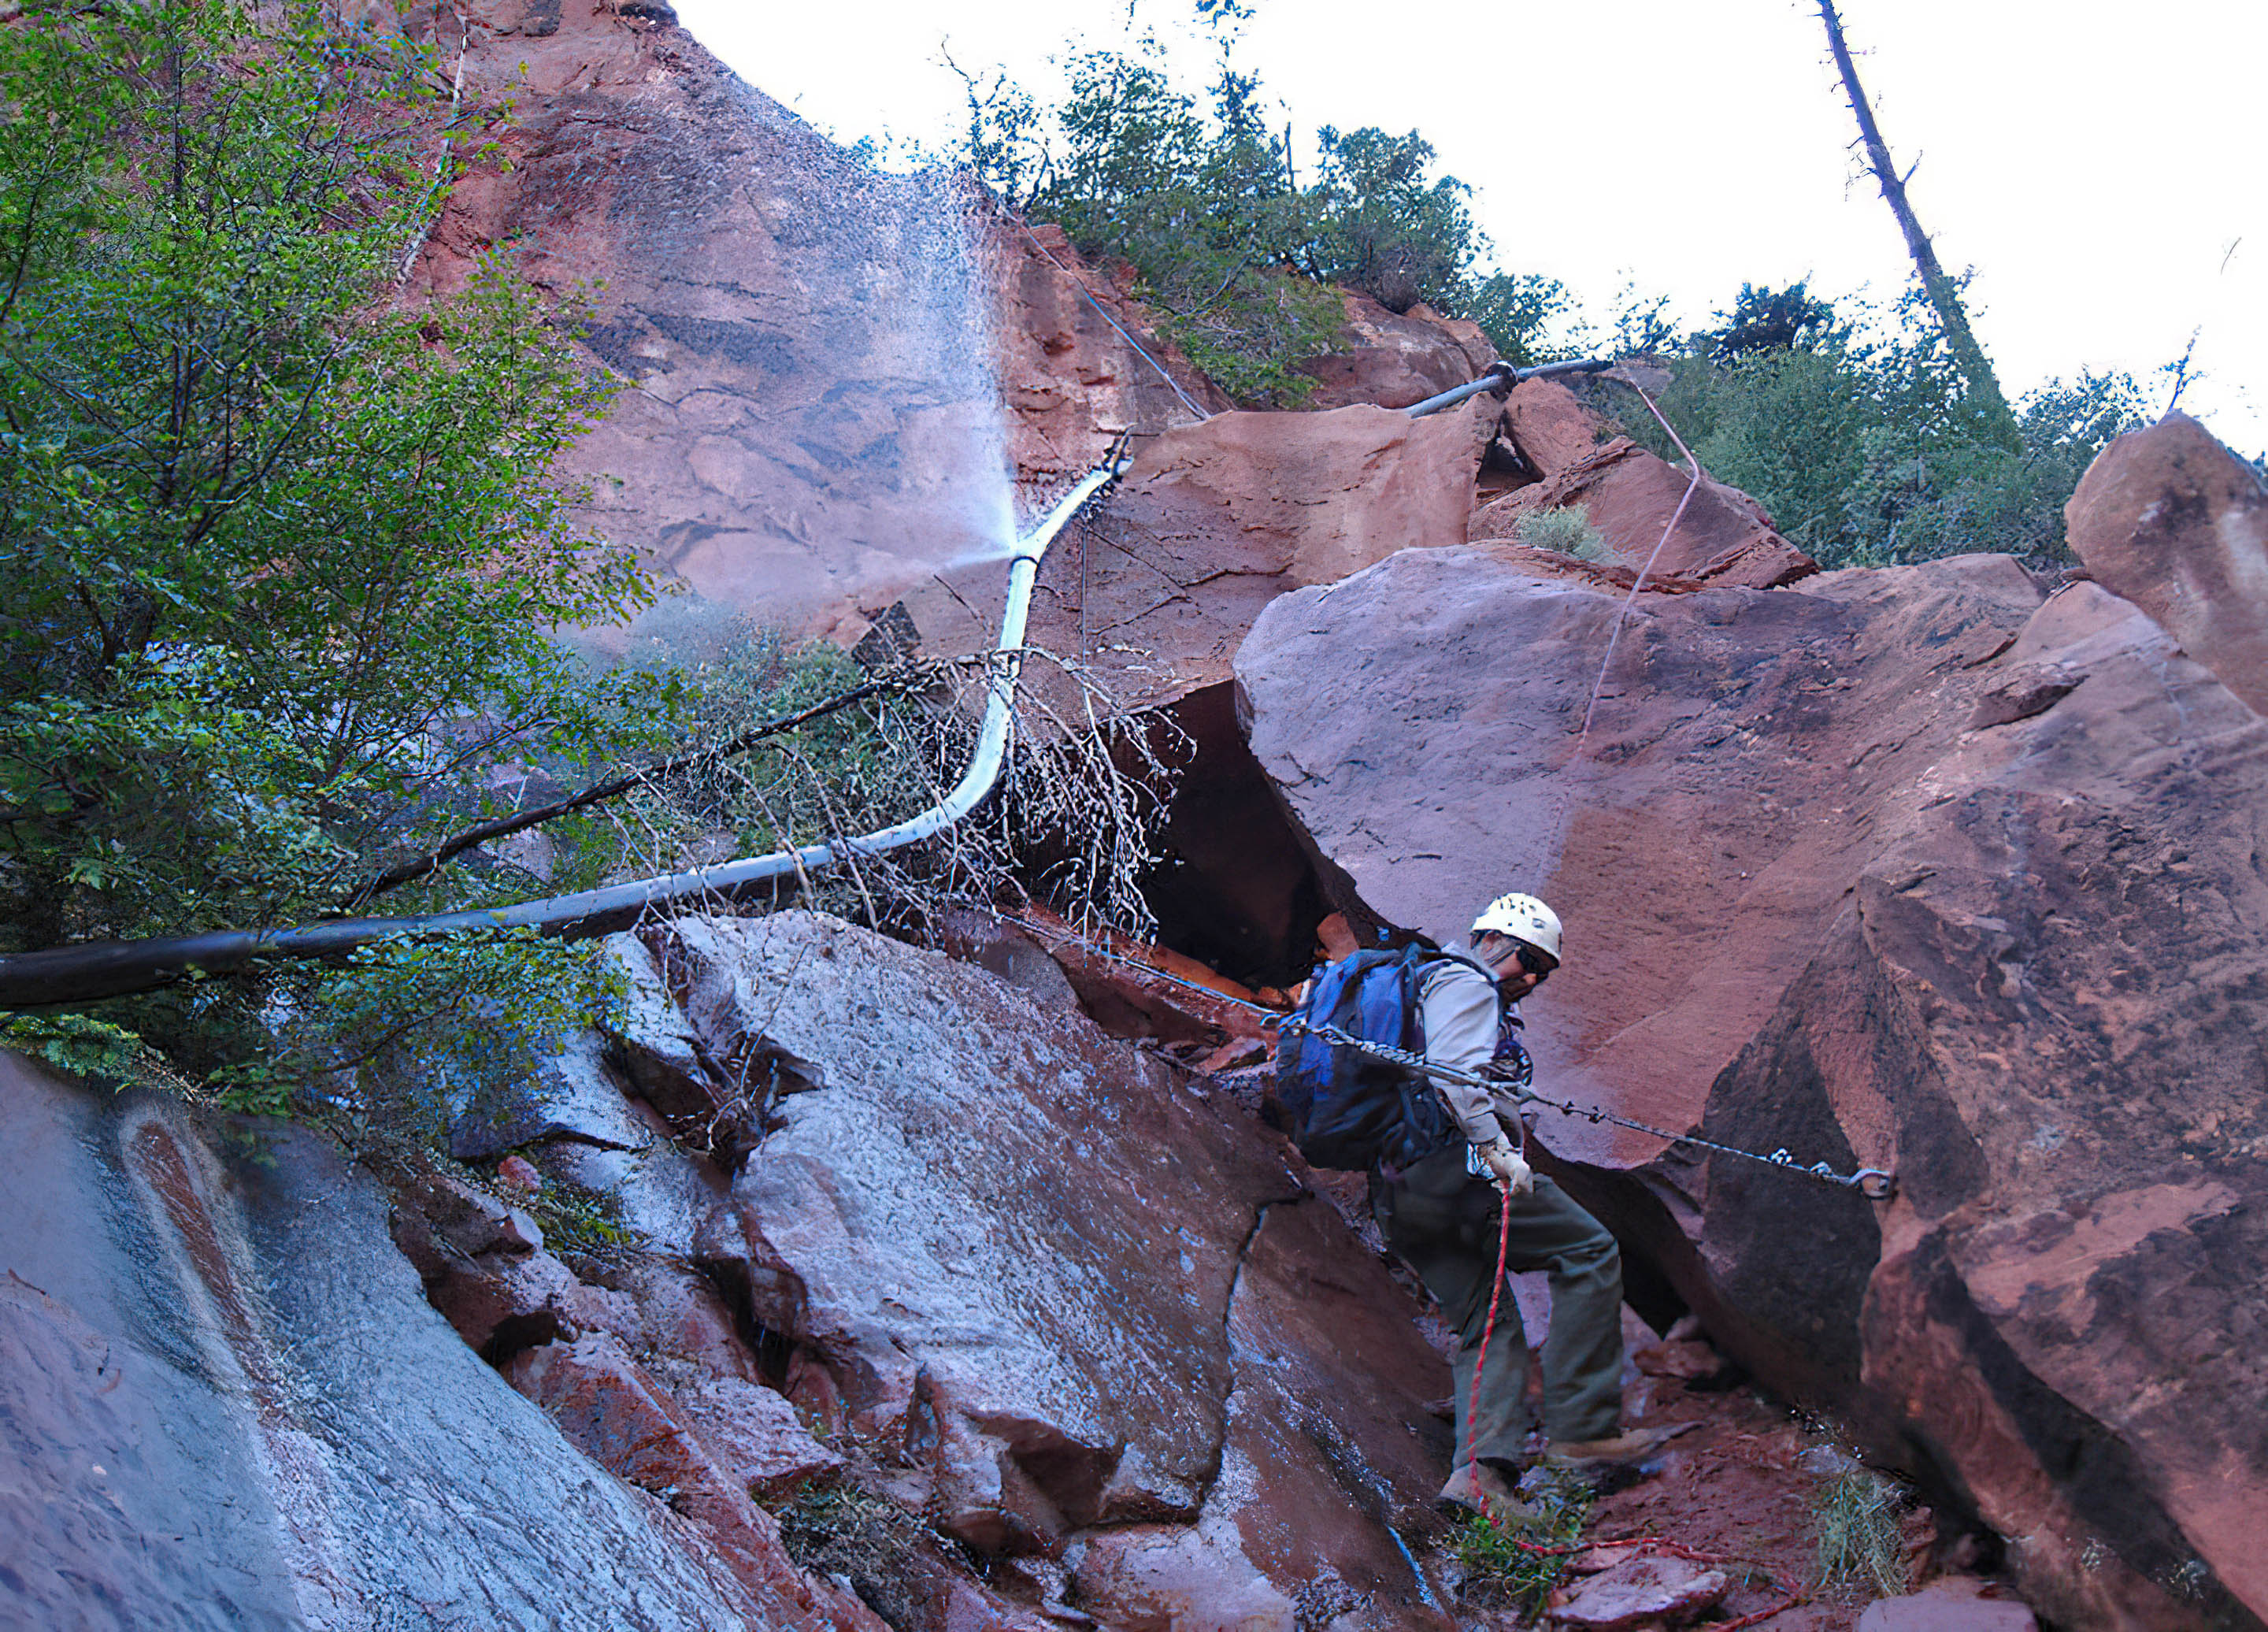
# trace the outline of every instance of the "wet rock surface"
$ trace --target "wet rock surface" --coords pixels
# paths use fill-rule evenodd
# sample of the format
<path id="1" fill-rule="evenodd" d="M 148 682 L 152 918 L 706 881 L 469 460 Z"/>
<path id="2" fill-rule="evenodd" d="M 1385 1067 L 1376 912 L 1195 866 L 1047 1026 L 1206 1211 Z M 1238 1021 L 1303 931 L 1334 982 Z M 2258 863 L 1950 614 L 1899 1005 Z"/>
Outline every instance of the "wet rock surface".
<path id="1" fill-rule="evenodd" d="M 217 1164 L 175 1111 L 151 1102 L 129 1116 L 11 1066 L 12 1150 L 47 1176 L 7 1248 L 18 1455 L 48 1518 L 23 1510 L 37 1570 L 9 1578 L 66 1621 L 91 1580 L 183 1606 L 178 1624 L 364 1625 L 360 1606 L 420 1599 L 442 1625 L 1040 1627 L 1068 1592 L 1105 1626 L 1245 1605 L 1292 1628 L 1326 1579 L 1344 1628 L 1444 1626 L 1425 1554 L 1445 1436 L 1423 1408 L 1447 1379 L 1403 1292 L 1231 1098 L 984 971 L 802 912 L 762 920 L 684 920 L 655 932 L 630 1008 L 648 1041 L 674 1035 L 700 1071 L 740 1072 L 765 1135 L 688 1240 L 604 1247 L 546 1229 L 506 1194 L 556 1207 L 557 1152 L 595 1148 L 527 1120 L 536 1189 L 404 1169 L 382 1185 L 310 1134 L 277 1133 L 261 1161 Z M 75 1244 L 56 1224 L 105 1184 L 144 1198 L 120 1218 L 171 1281 Z M 202 1540 L 153 1575 L 136 1537 L 166 1523 Z M 813 1523 L 841 1532 L 814 1554 Z M 571 1193 L 606 1199 L 587 1172 Z"/>
<path id="2" fill-rule="evenodd" d="M 600 535 L 636 548 L 718 609 L 747 611 L 850 642 L 901 595 L 955 562 L 995 552 L 1010 531 L 1009 479 L 1024 484 L 1029 509 L 1067 477 L 1091 469 L 1121 433 L 1165 433 L 1233 405 L 1168 342 L 1113 270 L 1086 265 L 1057 227 L 1001 220 L 940 171 L 904 178 L 871 169 L 725 70 L 669 18 L 578 0 L 534 14 L 519 0 L 482 0 L 442 41 L 461 58 L 468 101 L 513 100 L 518 116 L 470 161 L 416 260 L 405 298 L 453 292 L 500 247 L 542 288 L 591 299 L 587 349 L 623 388 L 568 465 L 597 483 L 585 519 Z M 1494 354 L 1476 327 L 1417 310 L 1400 315 L 1351 293 L 1339 351 L 1312 362 L 1321 405 L 1409 402 L 1471 378 Z M 696 639 L 714 618 L 684 609 L 648 626 L 658 639 Z M 1171 548 L 1154 564 L 1174 576 Z"/>
<path id="3" fill-rule="evenodd" d="M 645 626 L 659 639 L 703 639 L 719 616 L 750 611 L 801 631 L 854 639 L 904 590 L 958 558 L 995 550 L 1012 528 L 1011 484 L 1090 469 L 1120 432 L 1181 423 L 1230 406 L 1109 277 L 1084 265 L 1057 230 L 997 222 L 943 171 L 901 177 L 873 170 L 733 76 L 664 14 L 576 0 L 533 14 L 517 0 L 486 0 L 444 31 L 472 104 L 511 99 L 517 115 L 468 162 L 416 258 L 403 294 L 410 301 L 460 289 L 484 255 L 504 250 L 541 289 L 590 301 L 585 347 L 620 388 L 602 421 L 569 455 L 568 474 L 593 480 L 585 523 L 691 587 L 699 599 Z M 430 18 L 409 15 L 412 33 L 431 33 Z"/>
<path id="4" fill-rule="evenodd" d="M 712 1557 L 733 1574 L 762 1618 L 786 1617 L 847 1632 L 883 1632 L 887 1625 L 847 1589 L 806 1577 L 790 1559 L 772 1516 L 752 1502 L 745 1460 L 720 1461 L 674 1399 L 609 1336 L 593 1333 L 525 1351 L 504 1364 L 504 1378 L 545 1410 L 564 1436 L 599 1466 L 666 1504 L 706 1539 Z M 806 1460 L 809 1473 L 820 1471 L 829 1460 L 821 1453 Z"/>
<path id="5" fill-rule="evenodd" d="M 1289 1597 L 1320 1567 L 1357 1582 L 1380 1606 L 1370 1624 L 1393 1625 L 1423 1593 L 1388 1530 L 1422 1514 L 1440 1449 L 1408 1431 L 1446 1373 L 1386 1273 L 1304 1189 L 1239 1111 L 1164 1065 L 990 975 L 806 913 L 755 920 L 681 920 L 661 938 L 662 961 L 712 1049 L 755 1036 L 797 1064 L 803 1084 L 777 1101 L 775 1126 L 733 1184 L 733 1217 L 755 1319 L 797 1345 L 802 1398 L 894 1456 L 947 1532 L 983 1554 L 1052 1555 L 1086 1531 L 1079 1577 L 1139 1598 L 1158 1571 Z M 711 1240 L 712 1262 L 736 1250 Z"/>
<path id="6" fill-rule="evenodd" d="M 63 1086 L 11 1056 L 0 1056 L 10 1207 L 0 1223 L 7 1365 L 9 1573 L 0 1585 L 0 1619 L 33 1626 L 356 1628 L 414 1616 L 434 1626 L 740 1628 L 761 1618 L 755 1603 L 666 1507 L 603 1475 L 451 1331 L 422 1296 L 416 1275 L 387 1238 L 387 1196 L 317 1139 L 282 1130 L 224 1163 L 166 1103 Z"/>
<path id="7" fill-rule="evenodd" d="M 2261 871 L 2268 727 L 2131 605 L 2084 583 L 2045 600 L 2011 562 L 1989 558 L 1822 576 L 1791 590 L 1641 597 L 1592 704 L 1616 607 L 1596 591 L 1531 577 L 1478 550 L 1417 553 L 1272 606 L 1238 658 L 1256 752 L 1339 876 L 1343 905 L 1449 937 L 1496 889 L 1535 887 L 1568 917 L 1570 964 L 1529 1008 L 1541 1081 L 1550 1091 L 1757 1151 L 1898 1171 L 1902 1196 L 1889 1207 L 1728 1157 L 1697 1163 L 1652 1139 L 1544 1115 L 1542 1132 L 1587 1203 L 1609 1218 L 1734 1356 L 1775 1385 L 1852 1413 L 1911 1465 L 1951 1483 L 2002 1536 L 2027 1592 L 2053 1618 L 2080 1626 L 2253 1626 L 2268 1594 L 2242 1534 L 2260 1533 L 2264 1420 L 2252 1356 L 2263 1005 L 2268 1003 L 2268 883 Z M 1979 699 L 2046 665 L 2071 682 L 2033 710 L 1979 714 Z"/>

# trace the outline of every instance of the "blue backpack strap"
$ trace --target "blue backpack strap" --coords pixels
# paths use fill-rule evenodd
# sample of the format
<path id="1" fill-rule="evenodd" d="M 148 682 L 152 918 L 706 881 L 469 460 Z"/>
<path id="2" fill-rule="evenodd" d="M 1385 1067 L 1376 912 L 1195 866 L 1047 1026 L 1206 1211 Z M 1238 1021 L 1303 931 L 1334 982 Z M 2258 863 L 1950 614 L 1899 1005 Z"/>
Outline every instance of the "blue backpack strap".
<path id="1" fill-rule="evenodd" d="M 1356 1001 L 1354 1031 L 1366 1040 L 1397 1048 L 1405 1047 L 1411 1025 L 1407 958 L 1379 959 L 1365 971 Z"/>
<path id="2" fill-rule="evenodd" d="M 1420 989 L 1426 974 L 1435 966 L 1444 962 L 1462 964 L 1486 977 L 1493 987 L 1495 977 L 1484 965 L 1462 954 L 1432 948 L 1414 942 L 1403 950 L 1402 968 L 1409 1019 L 1406 1048 L 1422 1054 L 1425 1048 Z"/>

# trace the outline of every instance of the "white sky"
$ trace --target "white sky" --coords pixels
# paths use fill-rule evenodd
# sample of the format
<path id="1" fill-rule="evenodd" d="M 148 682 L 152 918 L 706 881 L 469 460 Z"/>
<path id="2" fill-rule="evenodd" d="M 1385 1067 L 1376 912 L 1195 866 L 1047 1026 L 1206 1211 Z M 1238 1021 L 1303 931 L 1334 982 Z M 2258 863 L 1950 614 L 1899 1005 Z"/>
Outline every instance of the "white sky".
<path id="1" fill-rule="evenodd" d="M 1816 294 L 1895 296 L 1910 270 L 1892 217 L 1846 147 L 1854 136 L 1812 6 L 1796 0 L 1619 0 L 1613 5 L 1445 0 L 1425 6 L 1258 0 L 1237 52 L 1295 129 L 1307 163 L 1315 127 L 1418 129 L 1440 152 L 1440 167 L 1473 185 L 1473 210 L 1505 269 L 1560 277 L 1604 329 L 1624 284 L 1671 297 L 1673 318 L 1689 325 L 1730 304 L 1742 279 L 1777 285 L 1806 277 Z M 1886 136 L 1901 166 L 1920 162 L 1910 195 L 1948 269 L 1975 268 L 1970 303 L 1979 335 L 2013 393 L 2088 366 L 2132 371 L 2162 408 L 2171 383 L 2156 373 L 2198 335 L 2183 408 L 2248 455 L 2268 449 L 2268 4 L 2260 0 L 2163 0 L 2151 8 L 2094 0 L 1845 0 L 1843 17 Z M 733 0 L 674 0 L 685 26 L 750 83 L 845 143 L 865 135 L 945 143 L 961 126 L 961 86 L 939 60 L 943 41 L 965 69 L 1004 65 L 1045 104 L 1062 84 L 1053 62 L 1071 44 L 1123 44 L 1128 0 L 843 0 L 817 8 Z M 1191 26 L 1189 0 L 1137 0 L 1137 21 L 1168 40 L 1194 89 L 1209 77 L 1211 50 Z"/>

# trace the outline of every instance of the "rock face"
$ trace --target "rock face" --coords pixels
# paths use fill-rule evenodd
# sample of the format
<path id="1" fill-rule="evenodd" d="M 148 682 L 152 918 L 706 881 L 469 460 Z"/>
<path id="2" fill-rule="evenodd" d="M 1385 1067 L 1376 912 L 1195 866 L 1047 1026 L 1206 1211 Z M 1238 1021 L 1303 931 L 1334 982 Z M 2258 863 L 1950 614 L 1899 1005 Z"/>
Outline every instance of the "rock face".
<path id="1" fill-rule="evenodd" d="M 1342 291 L 1345 322 L 1335 351 L 1301 365 L 1300 370 L 1318 382 L 1304 406 L 1314 410 L 1366 404 L 1401 409 L 1476 378 L 1498 358 L 1494 343 L 1472 321 L 1443 319 L 1423 304 L 1398 314 L 1366 296 Z"/>
<path id="2" fill-rule="evenodd" d="M 1341 1632 L 1442 1626 L 1427 1504 L 1450 1450 L 1425 1407 L 1447 1378 L 1405 1292 L 1228 1097 L 993 974 L 800 912 L 758 920 L 682 919 L 612 947 L 635 986 L 615 1035 L 472 1118 L 540 1175 L 529 1206 L 546 1206 L 569 1154 L 696 1162 L 642 1091 L 703 1097 L 755 1134 L 705 1212 L 653 1210 L 635 1245 L 563 1244 L 522 1207 L 441 1171 L 388 1166 L 385 1185 L 313 1135 L 283 1130 L 224 1163 L 167 1103 L 98 1098 L 0 1055 L 11 1195 L 0 1314 L 14 1536 L 0 1600 L 29 1624 L 76 1624 L 95 1593 L 154 1606 L 134 1625 L 375 1625 L 414 1599 L 448 1625 L 1036 1630 L 1067 1591 L 1103 1626 L 1227 1624 L 1294 1628 L 1328 1597 Z M 867 1537 L 800 1569 L 778 1518 L 816 1488 Z M 635 1215 L 650 1181 L 600 1167 L 573 1181 L 617 1218 Z M 591 1141 L 639 1125 L 647 1151 Z M 932 1525 L 989 1560 L 984 1581 Z"/>
<path id="3" fill-rule="evenodd" d="M 10 1424 L 0 1619 L 23 1626 L 364 1628 L 405 1619 L 462 1627 L 618 1626 L 718 1629 L 780 1624 L 790 1601 L 753 1590 L 719 1565 L 705 1539 L 662 1503 L 600 1473 L 446 1326 L 387 1237 L 385 1193 L 314 1138 L 280 1131 L 224 1163 L 166 1103 L 65 1086 L 0 1053 L 0 1106 L 10 1206 L 0 1223 L 7 1274 L 0 1284 L 0 1413 Z M 867 1628 L 871 1621 L 806 1618 L 802 1625 Z"/>
<path id="4" fill-rule="evenodd" d="M 1617 639 L 1621 595 L 1476 547 L 1403 555 L 1336 586 L 1286 597 L 1266 613 L 1237 659 L 1253 750 L 1339 879 L 1335 903 L 1364 924 L 1393 923 L 1459 941 L 1480 904 L 1505 889 L 1535 888 L 1569 921 L 1570 963 L 1531 1007 L 1530 1036 L 1544 1074 L 1575 1096 L 1615 1094 L 1629 1115 L 1682 1129 L 1697 1111 L 1711 1081 L 1762 1022 L 1816 947 L 1822 919 L 1911 779 L 1962 732 L 1978 661 L 2012 638 L 2039 602 L 2039 592 L 2010 560 L 1984 557 L 1907 570 L 1896 587 L 1873 573 L 1819 580 L 1858 597 L 1727 591 L 1641 597 Z M 1575 1154 L 1633 1163 L 1652 1157 L 1660 1142 L 1584 1127 L 1556 1139 Z M 1599 685 L 1610 638 L 1616 661 Z"/>
<path id="5" fill-rule="evenodd" d="M 1579 505 L 1602 535 L 1616 563 L 1644 571 L 1647 585 L 1674 588 L 1702 586 L 1766 587 L 1795 582 L 1818 568 L 1777 532 L 1764 508 L 1744 492 L 1706 477 L 1695 488 L 1689 476 L 1620 436 L 1601 443 L 1605 426 L 1566 387 L 1552 380 L 1531 380 L 1516 387 L 1504 404 L 1498 436 L 1535 478 L 1483 505 L 1472 516 L 1471 539 L 1513 539 L 1521 516 L 1538 509 Z"/>
<path id="6" fill-rule="evenodd" d="M 2119 437 L 2092 464 L 2065 510 L 2070 545 L 2098 583 L 2145 609 L 2187 653 L 2257 711 L 2268 713 L 2268 491 L 2256 474 L 2189 417 L 2175 412 L 2150 429 Z"/>
<path id="7" fill-rule="evenodd" d="M 465 10 L 464 93 L 471 101 L 512 100 L 517 115 L 456 186 L 416 262 L 406 299 L 459 288 L 483 255 L 505 251 L 541 287 L 591 299 L 585 345 L 622 387 L 608 413 L 571 455 L 568 471 L 595 482 L 586 521 L 689 585 L 708 606 L 690 630 L 683 606 L 655 632 L 688 638 L 733 612 L 854 639 L 872 613 L 947 562 L 996 548 L 1012 530 L 1012 479 L 1089 469 L 1121 430 L 1163 427 L 1228 403 L 1150 329 L 1145 314 L 1046 228 L 1035 235 L 989 222 L 947 176 L 877 174 L 725 71 L 657 7 L 622 8 L 607 0 L 482 0 Z M 1181 386 L 1169 385 L 1081 292 L 1094 294 Z"/>
<path id="8" fill-rule="evenodd" d="M 1031 510 L 1062 477 L 1091 469 L 1121 432 L 1156 435 L 1231 407 L 1106 270 L 1086 266 L 1057 228 L 1001 222 L 941 173 L 900 178 L 874 172 L 733 78 L 656 7 L 622 8 L 609 0 L 477 0 L 437 43 L 462 59 L 466 99 L 515 105 L 494 147 L 473 157 L 416 258 L 403 296 L 411 301 L 460 288 L 484 255 L 505 251 L 539 286 L 591 301 L 585 345 L 622 387 L 606 417 L 571 455 L 568 472 L 593 481 L 586 521 L 697 592 L 644 626 L 655 639 L 703 639 L 720 617 L 746 613 L 850 642 L 900 595 L 953 563 L 994 553 L 1015 531 L 1018 483 Z M 1476 328 L 1348 296 L 1343 351 L 1314 361 L 1322 405 L 1413 400 L 1471 378 L 1494 354 Z M 430 17 L 410 13 L 411 32 L 431 34 Z"/>
<path id="9" fill-rule="evenodd" d="M 1058 226 L 1042 224 L 1026 228 L 1001 224 L 987 237 L 988 260 L 998 289 L 994 351 L 1001 399 L 1009 411 L 1009 452 L 1020 478 L 1026 482 L 1082 475 L 1098 464 L 1122 432 L 1152 432 L 1229 410 L 1234 404 L 1156 330 L 1150 314 L 1113 279 L 1086 264 Z"/>
<path id="10" fill-rule="evenodd" d="M 1350 1626 L 1429 1625 L 1425 1593 L 1390 1531 L 1418 1520 L 1447 1451 L 1409 1433 L 1444 1373 L 1383 1271 L 1274 1156 L 1240 1113 L 1150 1059 L 986 973 L 793 912 L 761 920 L 681 920 L 660 942 L 664 966 L 712 1053 L 746 1057 L 756 1048 L 784 1063 L 770 1132 L 733 1184 L 732 1208 L 704 1237 L 700 1257 L 744 1286 L 751 1318 L 795 1345 L 789 1389 L 806 1410 L 900 1458 L 914 1490 L 949 1532 L 988 1554 L 1059 1557 L 1138 1625 L 1167 1612 L 1176 1592 L 1235 1590 L 1268 1624 L 1292 1625 L 1292 1600 L 1319 1570 L 1351 1582 L 1373 1608 Z"/>
<path id="11" fill-rule="evenodd" d="M 861 1632 L 885 1632 L 888 1625 L 849 1591 L 807 1577 L 789 1561 L 774 1517 L 751 1501 L 751 1476 L 746 1466 L 728 1466 L 711 1451 L 693 1422 L 612 1337 L 596 1333 L 570 1341 L 556 1340 L 516 1355 L 503 1369 L 507 1380 L 542 1407 L 570 1441 L 629 1484 L 658 1494 L 704 1535 L 718 1559 L 770 1613 Z"/>
<path id="12" fill-rule="evenodd" d="M 1554 380 L 1523 380 L 1508 394 L 1503 407 L 1499 435 L 1510 444 L 1535 477 L 1547 481 L 1557 477 L 1592 453 L 1602 439 L 1604 425 L 1565 386 Z"/>
<path id="13" fill-rule="evenodd" d="M 2268 1429 L 2257 1349 L 2268 1010 L 2268 726 L 2130 605 L 2084 583 L 2046 600 L 2011 561 L 1986 557 L 1815 577 L 1796 590 L 1642 595 L 1603 672 L 1616 602 L 1475 549 L 1403 554 L 1338 585 L 1274 602 L 1237 659 L 1254 750 L 1337 875 L 1340 905 L 1447 937 L 1496 890 L 1536 888 L 1567 916 L 1570 963 L 1529 1007 L 1541 1082 L 1555 1093 L 1756 1150 L 1896 1170 L 1901 1194 L 1889 1206 L 1729 1157 L 1698 1163 L 1646 1135 L 1543 1119 L 1573 1183 L 1736 1357 L 1782 1387 L 1835 1404 L 1969 1502 L 2004 1536 L 2029 1598 L 2059 1625 L 2256 1627 L 2268 1603 L 2253 1537 L 2268 1519 Z"/>

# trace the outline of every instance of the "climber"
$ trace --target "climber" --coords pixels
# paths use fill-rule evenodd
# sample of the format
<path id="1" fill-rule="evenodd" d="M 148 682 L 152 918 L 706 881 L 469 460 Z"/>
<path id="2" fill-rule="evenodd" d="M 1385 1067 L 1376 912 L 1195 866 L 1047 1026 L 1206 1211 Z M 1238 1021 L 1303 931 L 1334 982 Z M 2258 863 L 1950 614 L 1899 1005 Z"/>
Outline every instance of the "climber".
<path id="1" fill-rule="evenodd" d="M 1473 1384 L 1498 1266 L 1500 1204 L 1511 1211 L 1505 1271 L 1548 1270 L 1553 1304 L 1543 1355 L 1546 1465 L 1587 1472 L 1637 1467 L 1687 1424 L 1625 1431 L 1621 1429 L 1621 1278 L 1618 1249 L 1609 1232 L 1556 1185 L 1529 1168 L 1514 1097 L 1435 1079 L 1465 1138 L 1400 1169 L 1373 1172 L 1373 1207 L 1388 1244 L 1418 1273 L 1462 1342 L 1453 1367 L 1456 1434 L 1454 1464 L 1440 1501 L 1501 1516 L 1529 1513 L 1513 1490 L 1525 1462 L 1527 1347 L 1515 1304 L 1506 1296 L 1476 1393 Z M 1418 999 L 1426 1059 L 1524 1085 L 1528 1067 L 1518 1007 L 1560 964 L 1561 920 L 1541 899 L 1513 892 L 1491 902 L 1471 926 L 1471 958 L 1438 957 L 1419 978 Z"/>

